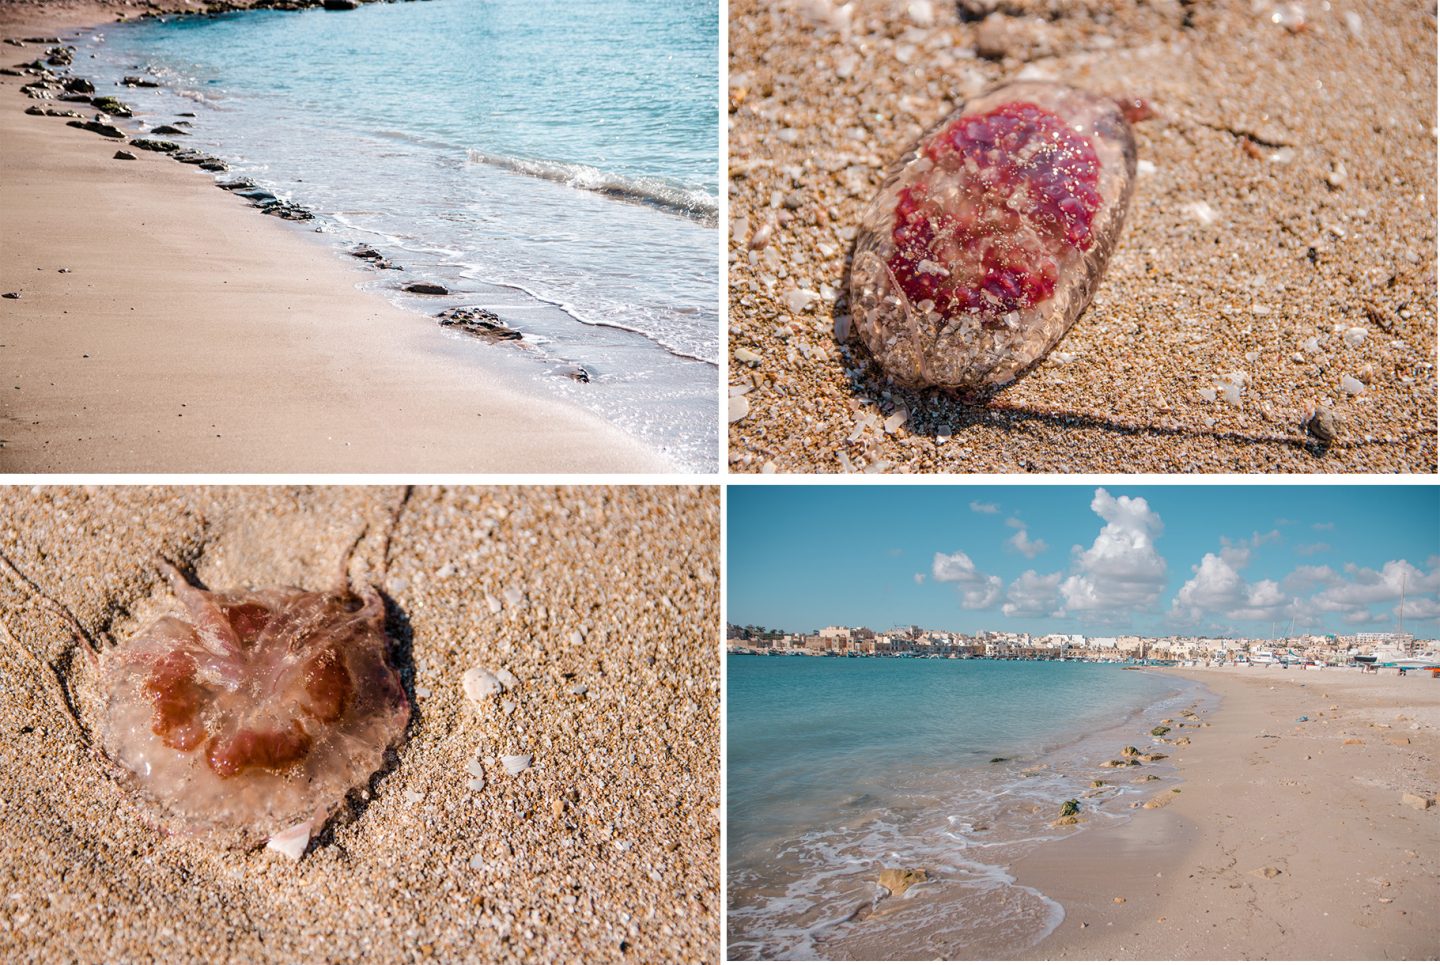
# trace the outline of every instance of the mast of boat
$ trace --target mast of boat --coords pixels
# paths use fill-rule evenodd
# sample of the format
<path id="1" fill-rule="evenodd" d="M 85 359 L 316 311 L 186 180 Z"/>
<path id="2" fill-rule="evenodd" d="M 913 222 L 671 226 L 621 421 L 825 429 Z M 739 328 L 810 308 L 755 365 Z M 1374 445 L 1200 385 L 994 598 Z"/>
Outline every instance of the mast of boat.
<path id="1" fill-rule="evenodd" d="M 1404 632 L 1403 627 L 1403 613 L 1405 602 L 1406 579 L 1407 573 L 1402 568 L 1402 578 L 1401 595 L 1399 607 L 1397 611 L 1397 637 L 1403 637 Z M 1404 647 L 1408 653 L 1409 647 Z"/>

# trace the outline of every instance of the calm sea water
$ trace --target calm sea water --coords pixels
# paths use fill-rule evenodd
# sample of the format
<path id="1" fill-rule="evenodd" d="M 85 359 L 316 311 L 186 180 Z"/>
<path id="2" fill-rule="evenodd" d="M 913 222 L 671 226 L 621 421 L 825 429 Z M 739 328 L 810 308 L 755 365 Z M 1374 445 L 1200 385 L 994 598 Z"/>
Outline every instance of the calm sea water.
<path id="1" fill-rule="evenodd" d="M 465 294 L 452 299 L 395 299 L 431 314 L 449 305 L 483 304 L 526 333 L 529 352 L 483 344 L 447 347 L 488 360 L 486 372 L 531 379 L 598 412 L 691 469 L 714 469 L 717 424 L 718 260 L 717 3 L 713 0 L 597 0 L 578 4 L 536 0 L 439 0 L 421 3 L 374 4 L 346 13 L 272 11 L 112 26 L 82 39 L 75 70 L 139 109 L 137 123 L 155 126 L 194 111 L 192 137 L 176 139 L 226 158 L 232 171 L 318 212 L 319 223 L 338 244 L 372 243 L 407 271 L 378 273 L 373 285 L 391 292 L 403 281 L 435 280 Z M 141 73 L 163 84 L 156 90 L 112 88 L 121 75 Z M 582 386 L 562 376 L 573 363 L 585 366 L 593 381 Z"/>
<path id="2" fill-rule="evenodd" d="M 1126 744 L 1147 745 L 1155 717 L 1194 704 L 1203 693 L 1185 680 L 1111 666 L 1073 663 L 733 656 L 727 658 L 729 954 L 735 958 L 975 958 L 1015 954 L 1047 935 L 1063 918 L 1063 910 L 1045 895 L 1015 882 L 1006 867 L 1027 851 L 1075 831 L 1049 827 L 1064 800 L 1084 797 L 1087 827 L 1121 819 L 1142 788 L 1124 783 L 1091 793 L 1090 779 L 1113 774 L 1093 768 Z M 877 903 L 876 875 L 886 867 L 926 867 L 937 880 Z M 1145 769 L 1164 774 L 1163 763 Z"/>

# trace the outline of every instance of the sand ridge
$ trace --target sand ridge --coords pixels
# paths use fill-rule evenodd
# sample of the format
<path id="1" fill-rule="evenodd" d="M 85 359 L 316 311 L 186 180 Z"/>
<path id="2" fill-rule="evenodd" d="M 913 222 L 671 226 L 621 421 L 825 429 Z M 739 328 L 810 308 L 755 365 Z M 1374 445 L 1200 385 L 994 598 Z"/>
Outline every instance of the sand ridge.
<path id="1" fill-rule="evenodd" d="M 0 840 L 7 842 L 0 864 L 0 958 L 33 961 L 227 958 L 249 960 L 620 960 L 715 961 L 719 956 L 719 505 L 713 487 L 416 489 L 394 521 L 403 493 L 395 488 L 122 488 L 11 490 L 0 493 L 0 551 L 25 578 L 4 566 L 0 586 Z M 175 606 L 148 561 L 158 552 L 176 558 L 212 588 L 268 582 L 330 587 L 345 549 L 363 532 L 350 572 L 375 581 L 391 602 L 390 630 L 416 713 L 398 755 L 297 865 L 271 851 L 225 852 L 154 829 L 152 811 L 124 792 L 88 746 L 99 694 L 56 600 L 96 642 L 123 637 Z M 461 674 L 476 663 L 513 672 L 520 685 L 478 713 L 461 693 Z M 533 754 L 532 768 L 510 777 L 500 758 Z M 485 789 L 469 791 L 471 760 L 484 765 Z"/>
<path id="2" fill-rule="evenodd" d="M 1202 5 L 1012 1 L 980 19 L 961 20 L 960 12 L 995 8 L 994 3 L 732 3 L 730 7 L 730 466 L 740 472 L 1307 472 L 1436 471 L 1434 12 L 1406 2 L 1337 5 L 1289 28 L 1247 0 Z M 899 391 L 883 378 L 859 342 L 836 340 L 848 328 L 848 261 L 858 219 L 891 161 L 956 103 L 1004 79 L 1055 79 L 1114 96 L 1146 98 L 1157 115 L 1136 125 L 1141 170 L 1126 226 L 1097 298 L 1046 363 L 987 407 L 965 407 L 936 392 Z M 1341 422 L 1341 439 L 1325 452 L 1301 427 L 1313 409 L 1327 405 Z"/>

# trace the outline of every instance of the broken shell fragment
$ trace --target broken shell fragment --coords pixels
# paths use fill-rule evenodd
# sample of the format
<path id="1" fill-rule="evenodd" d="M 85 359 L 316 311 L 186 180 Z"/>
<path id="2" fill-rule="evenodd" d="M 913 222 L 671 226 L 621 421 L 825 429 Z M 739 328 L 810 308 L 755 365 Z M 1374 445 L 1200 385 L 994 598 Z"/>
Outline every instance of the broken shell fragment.
<path id="1" fill-rule="evenodd" d="M 864 216 L 856 244 L 851 283 L 853 324 L 888 377 L 908 387 L 938 386 L 977 402 L 1017 380 L 1051 351 L 1090 302 L 1118 238 L 1134 182 L 1137 155 L 1130 126 L 1115 101 L 1057 84 L 1024 82 L 999 87 L 964 105 L 925 134 L 893 167 Z"/>
<path id="2" fill-rule="evenodd" d="M 530 767 L 532 760 L 532 755 L 528 754 L 502 756 L 501 762 L 507 772 L 511 776 L 516 776 Z"/>
<path id="3" fill-rule="evenodd" d="M 269 850 L 275 851 L 294 861 L 298 861 L 305 851 L 310 839 L 313 821 L 306 820 L 272 836 L 268 840 L 266 846 Z"/>
<path id="4" fill-rule="evenodd" d="M 491 672 L 479 667 L 473 667 L 465 672 L 462 678 L 462 687 L 466 695 L 470 700 L 478 705 L 487 698 L 500 692 L 504 689 L 499 679 Z"/>

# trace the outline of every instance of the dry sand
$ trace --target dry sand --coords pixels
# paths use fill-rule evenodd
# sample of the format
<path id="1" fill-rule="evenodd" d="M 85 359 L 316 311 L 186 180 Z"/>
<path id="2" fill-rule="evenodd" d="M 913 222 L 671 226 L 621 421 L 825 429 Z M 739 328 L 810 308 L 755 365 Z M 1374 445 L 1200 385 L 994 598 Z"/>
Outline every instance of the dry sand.
<path id="1" fill-rule="evenodd" d="M 1436 468 L 1435 6 L 1433 2 L 1133 3 L 1126 0 L 884 0 L 735 1 L 730 4 L 730 393 L 730 464 L 735 471 L 1056 472 L 1434 472 Z M 920 134 L 965 98 L 1023 73 L 1150 102 L 1159 115 L 1136 126 L 1142 169 L 1126 226 L 1095 301 L 1046 363 L 984 408 L 967 407 L 936 393 L 893 389 L 859 342 L 837 343 L 835 332 L 847 317 L 848 260 L 859 215 L 879 187 L 883 170 Z M 1343 421 L 1339 441 L 1325 453 L 1300 428 L 1311 408 L 1325 404 Z M 1239 405 L 1201 397 L 1236 372 L 1244 379 Z M 797 311 L 787 297 L 806 289 L 821 296 Z M 1304 24 L 1276 23 L 1273 14 L 1304 10 Z M 1341 390 L 1344 375 L 1365 383 L 1357 396 Z M 968 22 L 961 12 L 1001 9 Z M 773 224 L 767 245 L 756 235 Z"/>
<path id="2" fill-rule="evenodd" d="M 1046 959 L 1343 959 L 1435 959 L 1440 953 L 1434 914 L 1440 903 L 1440 805 L 1419 811 L 1400 800 L 1405 792 L 1433 796 L 1440 787 L 1440 681 L 1418 671 L 1401 678 L 1392 670 L 1373 676 L 1350 670 L 1226 669 L 1165 671 L 1201 681 L 1222 699 L 1219 710 L 1168 735 L 1191 737 L 1190 746 L 1166 748 L 1179 772 L 1179 795 L 1157 784 L 1174 802 L 1159 810 L 1141 810 L 1123 826 L 1079 834 L 1036 852 L 1012 868 L 1020 884 L 1034 886 L 1065 906 L 1066 919 L 1047 940 L 1016 957 Z"/>
<path id="3" fill-rule="evenodd" d="M 477 363 L 475 347 L 442 336 L 434 320 L 405 312 L 356 287 L 367 276 L 297 227 L 263 215 L 213 186 L 210 175 L 144 150 L 135 161 L 113 160 L 118 142 L 66 126 L 64 119 L 24 115 L 31 104 L 72 108 L 77 105 L 32 101 L 17 91 L 29 78 L 2 76 L 0 94 L 0 292 L 20 292 L 20 300 L 0 299 L 0 472 L 660 472 L 673 470 L 663 457 L 590 413 L 505 379 Z M 0 37 L 20 37 L 113 19 L 117 5 L 0 3 Z M 0 46 L 6 66 L 43 56 L 44 45 Z"/>
<path id="4" fill-rule="evenodd" d="M 716 961 L 719 957 L 719 500 L 714 488 L 417 489 L 392 525 L 403 494 L 395 488 L 0 489 L 0 553 L 35 584 L 26 585 L 0 566 L 0 961 L 487 961 Z M 298 864 L 270 851 L 224 852 L 153 829 L 148 811 L 125 793 L 89 747 L 96 711 L 95 679 L 48 594 L 99 640 L 122 639 L 176 604 L 148 561 L 160 553 L 181 561 L 211 588 L 276 582 L 328 588 L 345 549 L 364 530 L 350 572 L 375 582 L 391 601 L 390 629 L 416 712 L 397 758 L 370 783 L 369 798 L 325 831 Z M 521 680 L 509 713 L 496 701 L 478 713 L 461 693 L 461 673 L 476 664 L 510 670 Z M 494 758 L 523 751 L 535 755 L 533 768 L 511 778 Z M 472 794 L 465 767 L 479 749 L 488 786 Z M 78 726 L 64 710 L 67 692 L 78 712 Z"/>

